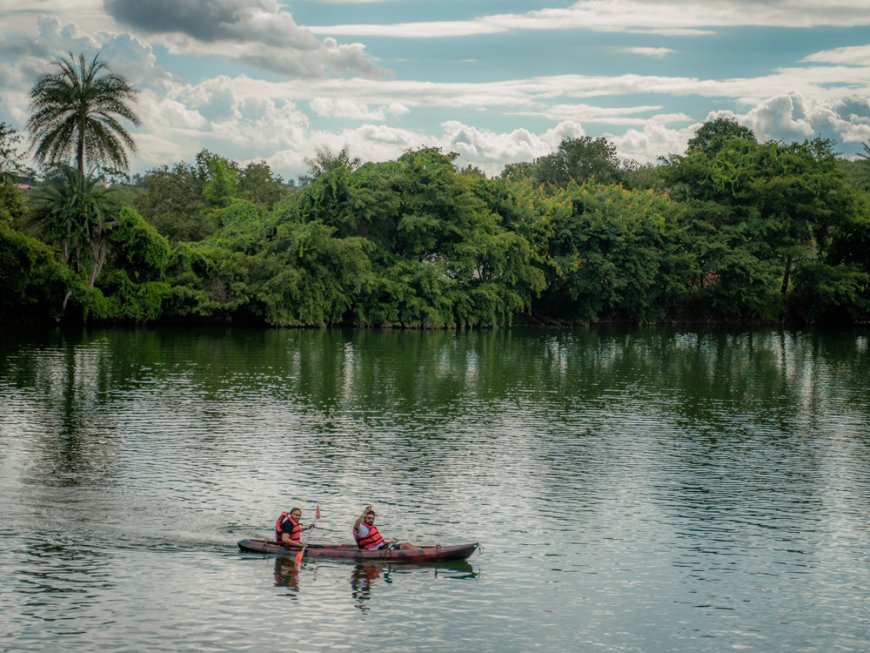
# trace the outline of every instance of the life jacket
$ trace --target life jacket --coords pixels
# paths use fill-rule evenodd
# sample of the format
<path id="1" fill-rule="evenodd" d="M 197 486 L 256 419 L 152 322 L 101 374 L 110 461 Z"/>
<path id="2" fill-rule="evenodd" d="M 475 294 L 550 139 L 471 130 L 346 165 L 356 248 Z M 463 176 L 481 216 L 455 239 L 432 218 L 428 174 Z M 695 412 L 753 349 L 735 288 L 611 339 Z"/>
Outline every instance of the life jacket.
<path id="1" fill-rule="evenodd" d="M 289 521 L 292 527 L 291 532 L 288 534 L 293 541 L 299 541 L 301 536 L 301 525 L 293 520 L 288 513 L 282 512 L 278 518 L 275 525 L 276 541 L 281 542 L 282 540 L 282 535 L 286 532 L 282 530 L 282 526 L 285 520 Z"/>
<path id="2" fill-rule="evenodd" d="M 368 534 L 364 537 L 359 536 L 356 529 L 353 529 L 353 534 L 359 548 L 364 550 L 376 548 L 384 543 L 384 539 L 380 534 L 377 528 L 373 525 L 366 525 L 368 529 Z"/>

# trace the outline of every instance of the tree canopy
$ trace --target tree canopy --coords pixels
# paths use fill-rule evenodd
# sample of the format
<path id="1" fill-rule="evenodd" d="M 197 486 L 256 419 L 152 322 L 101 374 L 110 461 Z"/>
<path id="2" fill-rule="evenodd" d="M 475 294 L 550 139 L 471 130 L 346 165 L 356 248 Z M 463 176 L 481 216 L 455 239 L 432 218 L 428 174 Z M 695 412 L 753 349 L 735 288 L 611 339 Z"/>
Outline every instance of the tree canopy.
<path id="1" fill-rule="evenodd" d="M 30 92 L 31 112 L 28 127 L 34 147 L 34 157 L 37 161 L 53 164 L 66 162 L 73 157 L 79 177 L 84 177 L 88 160 L 94 163 L 109 163 L 121 169 L 128 169 L 128 151 L 135 152 L 136 146 L 132 137 L 118 118 L 123 118 L 135 125 L 140 124 L 140 120 L 130 104 L 136 98 L 136 92 L 124 77 L 109 72 L 107 65 L 96 55 L 89 62 L 82 53 L 76 58 L 70 53 L 68 57 L 57 60 L 52 64 L 57 70 L 41 75 Z"/>
<path id="2" fill-rule="evenodd" d="M 829 140 L 813 139 L 801 143 L 759 142 L 751 131 L 729 118 L 717 118 L 700 127 L 683 154 L 672 154 L 653 166 L 621 160 L 607 138 L 566 138 L 552 154 L 508 166 L 494 179 L 472 167 L 458 168 L 456 154 L 425 146 L 381 163 L 362 162 L 347 149 L 316 151 L 300 188 L 286 183 L 262 160 L 241 164 L 203 149 L 192 161 L 160 166 L 131 181 L 109 184 L 104 177 L 80 174 L 85 160 L 122 163 L 84 137 L 83 155 L 57 144 L 64 130 L 44 143 L 44 156 L 58 164 L 75 153 L 76 167 L 60 166 L 26 199 L 12 183 L 0 184 L 0 276 L 20 275 L 3 287 L 0 302 L 7 313 L 74 320 L 206 320 L 282 326 L 347 325 L 416 328 L 496 328 L 522 321 L 539 323 L 701 321 L 867 323 L 870 319 L 870 195 L 862 177 L 866 160 L 847 162 L 837 157 Z M 73 72 L 95 79 L 103 64 L 81 58 Z M 0 130 L 0 145 L 14 148 L 14 133 Z M 30 224 L 30 236 L 17 229 Z"/>

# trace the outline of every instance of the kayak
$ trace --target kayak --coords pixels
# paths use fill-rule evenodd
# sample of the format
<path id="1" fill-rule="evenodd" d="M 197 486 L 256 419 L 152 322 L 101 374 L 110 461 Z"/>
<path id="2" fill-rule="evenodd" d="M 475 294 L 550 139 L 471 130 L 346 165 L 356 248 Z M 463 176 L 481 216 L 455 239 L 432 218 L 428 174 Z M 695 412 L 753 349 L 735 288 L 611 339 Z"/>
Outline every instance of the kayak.
<path id="1" fill-rule="evenodd" d="M 302 555 L 306 558 L 346 559 L 356 561 L 380 561 L 397 563 L 401 562 L 408 563 L 439 562 L 464 560 L 471 556 L 479 547 L 478 542 L 473 544 L 422 546 L 406 549 L 389 550 L 385 549 L 371 550 L 362 550 L 353 544 L 313 544 L 306 546 Z M 241 551 L 277 555 L 297 555 L 300 549 L 285 547 L 273 541 L 252 539 L 243 539 L 237 543 Z"/>

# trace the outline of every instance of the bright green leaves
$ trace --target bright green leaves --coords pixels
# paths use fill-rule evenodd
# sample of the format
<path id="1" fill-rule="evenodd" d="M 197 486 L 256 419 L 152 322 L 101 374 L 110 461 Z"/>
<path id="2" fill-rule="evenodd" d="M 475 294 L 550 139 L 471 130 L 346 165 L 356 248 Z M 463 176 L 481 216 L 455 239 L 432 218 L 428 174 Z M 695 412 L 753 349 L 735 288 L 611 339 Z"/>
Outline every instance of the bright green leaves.
<path id="1" fill-rule="evenodd" d="M 6 221 L 0 219 L 0 312 L 8 318 L 14 315 L 20 317 L 59 317 L 62 310 L 62 299 L 73 282 L 69 268 L 57 261 L 51 248 L 38 240 L 13 229 Z"/>
<path id="2" fill-rule="evenodd" d="M 553 227 L 547 247 L 554 260 L 542 304 L 552 316 L 585 321 L 596 321 L 600 319 L 627 319 L 637 322 L 651 322 L 663 317 L 685 287 L 685 271 L 679 263 L 678 222 L 681 210 L 679 206 L 664 196 L 648 191 L 630 191 L 618 186 L 589 185 L 570 189 L 552 200 L 562 206 L 551 211 Z"/>
<path id="3" fill-rule="evenodd" d="M 830 257 L 833 243 L 842 243 L 843 229 L 858 211 L 857 194 L 848 184 L 827 141 L 818 139 L 799 144 L 757 143 L 750 132 L 728 121 L 715 121 L 701 128 L 684 157 L 672 157 L 662 171 L 675 197 L 687 205 L 687 244 L 698 252 L 699 273 L 696 298 L 709 317 L 748 320 L 770 320 L 782 317 L 787 309 L 806 317 L 812 314 L 798 305 L 809 295 L 807 285 L 819 273 L 802 274 L 803 265 L 818 272 L 817 264 Z M 799 296 L 790 297 L 791 279 L 799 274 L 803 285 Z"/>
<path id="4" fill-rule="evenodd" d="M 544 276 L 533 264 L 533 251 L 523 236 L 507 229 L 499 212 L 509 203 L 493 189 L 501 183 L 455 170 L 454 157 L 432 147 L 405 153 L 398 161 L 360 166 L 346 156 L 326 158 L 314 169 L 307 186 L 279 208 L 278 219 L 294 238 L 285 244 L 269 243 L 269 253 L 285 248 L 296 256 L 283 264 L 304 270 L 282 273 L 281 280 L 269 284 L 270 296 L 277 296 L 282 283 L 290 287 L 279 323 L 332 323 L 343 318 L 367 325 L 399 325 L 408 327 L 493 326 L 510 324 L 515 314 L 530 311 L 533 297 L 544 287 Z M 362 279 L 356 287 L 343 283 L 327 288 L 304 271 L 313 266 L 320 275 L 329 274 L 348 281 Z M 311 287 L 311 293 L 326 305 L 319 312 L 303 301 L 304 294 L 292 288 Z M 351 261 L 352 276 L 344 277 L 341 264 L 328 265 L 331 256 Z M 332 230 L 314 240 L 309 231 L 318 223 Z M 307 306 L 300 314 L 289 309 L 290 301 Z"/>

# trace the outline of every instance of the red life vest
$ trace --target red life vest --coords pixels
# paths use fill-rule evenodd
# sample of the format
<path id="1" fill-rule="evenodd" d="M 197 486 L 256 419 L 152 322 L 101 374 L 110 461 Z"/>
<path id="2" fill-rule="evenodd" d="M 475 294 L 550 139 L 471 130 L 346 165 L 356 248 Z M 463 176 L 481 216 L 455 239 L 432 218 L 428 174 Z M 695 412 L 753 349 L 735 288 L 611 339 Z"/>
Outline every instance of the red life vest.
<path id="1" fill-rule="evenodd" d="M 288 513 L 282 512 L 278 518 L 275 528 L 276 535 L 276 539 L 278 542 L 282 542 L 282 536 L 285 532 L 282 528 L 284 521 L 288 520 L 292 526 L 291 531 L 288 535 L 292 541 L 299 541 L 301 536 L 301 526 L 290 517 Z"/>
<path id="2" fill-rule="evenodd" d="M 383 544 L 384 540 L 375 526 L 365 524 L 368 529 L 368 534 L 364 537 L 360 537 L 356 529 L 353 529 L 353 534 L 360 549 L 374 549 Z"/>

